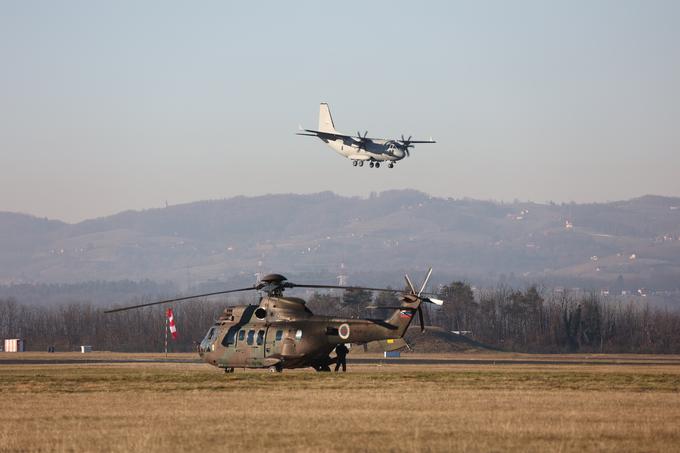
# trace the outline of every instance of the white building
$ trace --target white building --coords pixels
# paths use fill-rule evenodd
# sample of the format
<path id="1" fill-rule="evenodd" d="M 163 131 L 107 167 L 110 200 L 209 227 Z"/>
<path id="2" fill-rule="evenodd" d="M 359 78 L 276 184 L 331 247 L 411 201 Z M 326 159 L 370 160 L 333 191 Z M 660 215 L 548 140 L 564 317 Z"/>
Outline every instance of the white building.
<path id="1" fill-rule="evenodd" d="M 24 352 L 25 344 L 23 339 L 4 339 L 4 352 Z"/>

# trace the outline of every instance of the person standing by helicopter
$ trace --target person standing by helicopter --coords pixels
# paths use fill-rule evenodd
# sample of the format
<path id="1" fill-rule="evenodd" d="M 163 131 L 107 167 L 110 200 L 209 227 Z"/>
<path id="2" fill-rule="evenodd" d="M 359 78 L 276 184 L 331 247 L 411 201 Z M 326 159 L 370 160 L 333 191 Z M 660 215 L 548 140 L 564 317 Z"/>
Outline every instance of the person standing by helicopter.
<path id="1" fill-rule="evenodd" d="M 349 350 L 343 343 L 339 343 L 335 349 L 335 351 L 337 358 L 335 372 L 339 371 L 340 366 L 342 366 L 342 371 L 346 373 L 346 356 Z"/>

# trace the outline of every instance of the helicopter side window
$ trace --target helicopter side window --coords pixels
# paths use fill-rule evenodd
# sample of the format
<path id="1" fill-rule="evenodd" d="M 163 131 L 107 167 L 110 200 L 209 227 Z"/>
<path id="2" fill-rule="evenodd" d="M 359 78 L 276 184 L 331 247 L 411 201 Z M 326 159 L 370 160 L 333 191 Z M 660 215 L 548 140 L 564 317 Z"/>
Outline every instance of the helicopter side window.
<path id="1" fill-rule="evenodd" d="M 254 337 L 255 331 L 253 330 L 249 330 L 247 336 L 247 344 L 249 345 L 253 345 L 254 341 Z"/>
<path id="2" fill-rule="evenodd" d="M 238 337 L 238 341 L 241 342 L 244 340 L 245 336 L 245 331 L 240 329 Z"/>
<path id="3" fill-rule="evenodd" d="M 276 332 L 275 341 L 281 341 L 283 336 L 283 330 L 277 330 Z"/>
<path id="4" fill-rule="evenodd" d="M 295 334 L 295 339 L 299 341 L 300 339 L 301 341 L 302 335 L 303 333 L 301 329 L 298 329 Z"/>
<path id="5" fill-rule="evenodd" d="M 257 336 L 257 345 L 262 345 L 264 341 L 264 337 L 265 331 L 263 330 L 259 330 Z"/>
<path id="6" fill-rule="evenodd" d="M 232 326 L 228 331 L 223 340 L 222 343 L 223 346 L 227 346 L 231 345 L 235 343 L 236 335 L 237 330 L 238 332 L 238 328 L 234 326 Z"/>

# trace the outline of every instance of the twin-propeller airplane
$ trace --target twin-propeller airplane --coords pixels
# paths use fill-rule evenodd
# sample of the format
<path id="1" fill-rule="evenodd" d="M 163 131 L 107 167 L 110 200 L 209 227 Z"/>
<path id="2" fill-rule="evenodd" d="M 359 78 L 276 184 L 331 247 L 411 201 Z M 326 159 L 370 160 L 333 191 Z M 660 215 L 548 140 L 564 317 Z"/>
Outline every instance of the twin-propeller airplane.
<path id="1" fill-rule="evenodd" d="M 402 135 L 400 139 L 369 138 L 366 131 L 363 135 L 358 131 L 356 136 L 344 134 L 337 132 L 334 126 L 329 107 L 327 103 L 320 103 L 318 130 L 304 129 L 298 135 L 314 136 L 319 138 L 340 154 L 351 160 L 354 166 L 363 166 L 364 162 L 368 162 L 370 167 L 380 168 L 380 162 L 387 162 L 388 168 L 393 168 L 396 162 L 410 155 L 409 148 L 413 148 L 414 144 L 425 143 L 437 143 L 433 140 L 412 140 L 411 136 L 406 138 Z"/>

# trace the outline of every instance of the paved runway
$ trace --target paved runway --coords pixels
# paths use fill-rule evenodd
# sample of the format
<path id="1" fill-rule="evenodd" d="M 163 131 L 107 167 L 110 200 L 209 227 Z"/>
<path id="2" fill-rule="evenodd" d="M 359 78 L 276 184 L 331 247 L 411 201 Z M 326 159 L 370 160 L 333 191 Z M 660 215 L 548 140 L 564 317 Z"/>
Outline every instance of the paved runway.
<path id="1" fill-rule="evenodd" d="M 348 365 L 426 365 L 430 366 L 435 365 L 447 366 L 458 365 L 576 365 L 655 366 L 663 365 L 668 366 L 680 366 L 680 359 L 674 357 L 664 358 L 659 356 L 634 358 L 628 357 L 623 358 L 595 357 L 577 357 L 566 359 L 562 355 L 555 359 L 551 359 L 544 356 L 533 358 L 503 358 L 491 357 L 487 359 L 477 357 L 468 359 L 464 358 L 411 358 L 407 356 L 398 358 L 348 357 Z M 2 357 L 0 361 L 0 366 L 4 365 L 67 364 L 112 364 L 135 363 L 204 363 L 198 358 L 192 359 L 162 358 L 102 359 L 74 358 L 62 359 L 58 358 L 50 359 L 29 358 L 25 359 Z"/>

